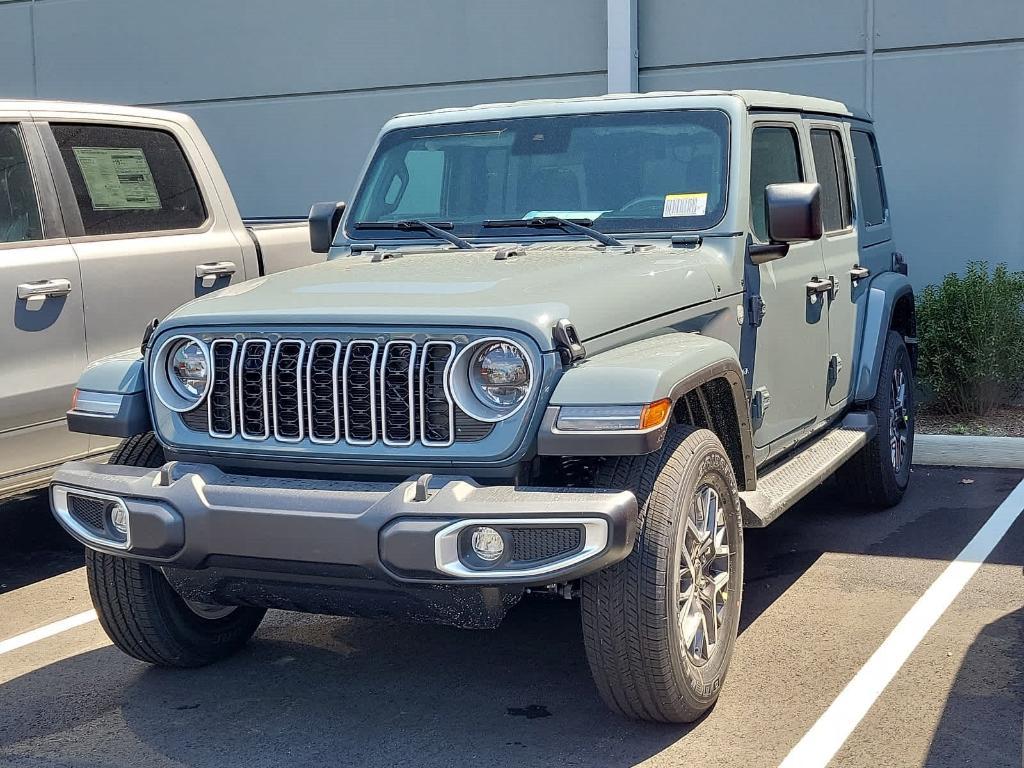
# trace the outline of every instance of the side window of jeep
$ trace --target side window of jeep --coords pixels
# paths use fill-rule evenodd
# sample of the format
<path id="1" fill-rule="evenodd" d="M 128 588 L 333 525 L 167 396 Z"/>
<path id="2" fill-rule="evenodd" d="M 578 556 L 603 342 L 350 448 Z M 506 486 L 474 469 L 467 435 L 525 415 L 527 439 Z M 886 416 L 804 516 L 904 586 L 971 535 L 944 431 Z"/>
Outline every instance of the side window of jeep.
<path id="1" fill-rule="evenodd" d="M 752 135 L 750 192 L 751 196 L 751 222 L 753 231 L 757 239 L 762 242 L 767 242 L 769 238 L 766 213 L 765 190 L 769 184 L 795 182 L 803 181 L 797 133 L 793 128 L 782 126 L 761 126 L 755 128 Z"/>
<path id="2" fill-rule="evenodd" d="M 860 205 L 864 225 L 873 226 L 884 223 L 888 216 L 886 197 L 881 165 L 874 137 L 865 131 L 853 130 L 851 133 Z"/>
<path id="3" fill-rule="evenodd" d="M 852 205 L 848 171 L 840 133 L 836 129 L 811 129 L 811 148 L 818 182 L 821 186 L 821 206 L 824 231 L 828 233 L 841 231 L 850 227 L 852 223 Z"/>

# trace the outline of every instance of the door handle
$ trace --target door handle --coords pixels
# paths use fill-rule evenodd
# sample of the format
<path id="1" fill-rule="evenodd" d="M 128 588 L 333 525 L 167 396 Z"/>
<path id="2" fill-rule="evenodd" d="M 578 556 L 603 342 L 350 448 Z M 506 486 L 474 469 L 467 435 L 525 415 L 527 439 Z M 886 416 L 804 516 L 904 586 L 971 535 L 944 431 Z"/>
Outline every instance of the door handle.
<path id="1" fill-rule="evenodd" d="M 71 284 L 69 280 L 65 279 L 49 279 L 20 284 L 17 287 L 17 295 L 19 299 L 28 299 L 34 297 L 64 296 L 70 294 L 71 290 Z"/>
<path id="2" fill-rule="evenodd" d="M 230 261 L 222 261 L 218 262 L 212 262 L 195 265 L 195 274 L 197 278 L 203 278 L 211 276 L 217 277 L 228 276 L 235 274 L 237 270 L 235 263 Z"/>
<path id="3" fill-rule="evenodd" d="M 831 276 L 824 279 L 820 279 L 816 276 L 806 284 L 806 289 L 808 297 L 812 298 L 823 293 L 832 295 L 835 290 L 835 278 Z"/>
<path id="4" fill-rule="evenodd" d="M 870 276 L 870 269 L 856 264 L 849 272 L 852 281 L 855 283 Z"/>

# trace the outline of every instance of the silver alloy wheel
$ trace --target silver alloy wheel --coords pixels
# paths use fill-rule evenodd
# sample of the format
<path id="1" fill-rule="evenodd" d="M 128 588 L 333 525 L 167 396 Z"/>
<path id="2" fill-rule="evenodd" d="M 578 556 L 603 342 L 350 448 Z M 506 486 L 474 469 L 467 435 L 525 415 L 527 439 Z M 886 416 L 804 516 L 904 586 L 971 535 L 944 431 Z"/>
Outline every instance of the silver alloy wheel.
<path id="1" fill-rule="evenodd" d="M 684 649 L 693 664 L 701 666 L 711 658 L 718 640 L 729 598 L 729 579 L 732 554 L 729 544 L 728 531 L 718 492 L 711 485 L 703 484 L 697 489 L 687 517 L 683 536 L 679 588 L 679 622 Z"/>
<path id="2" fill-rule="evenodd" d="M 890 456 L 895 473 L 899 474 L 903 467 L 907 452 L 909 433 L 909 411 L 907 407 L 907 383 L 903 368 L 895 367 L 891 383 L 891 399 L 889 419 Z"/>
<path id="3" fill-rule="evenodd" d="M 188 608 L 199 617 L 209 620 L 215 620 L 225 618 L 236 610 L 238 606 L 227 606 L 215 604 L 204 603 L 185 599 L 184 601 Z"/>

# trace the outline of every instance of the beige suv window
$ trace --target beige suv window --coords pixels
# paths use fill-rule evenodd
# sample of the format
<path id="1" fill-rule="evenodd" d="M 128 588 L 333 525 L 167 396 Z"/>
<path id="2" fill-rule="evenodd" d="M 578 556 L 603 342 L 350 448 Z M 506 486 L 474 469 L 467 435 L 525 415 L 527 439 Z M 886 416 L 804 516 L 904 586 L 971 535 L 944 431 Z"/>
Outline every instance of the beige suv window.
<path id="1" fill-rule="evenodd" d="M 184 153 L 175 138 L 166 131 L 128 126 L 52 124 L 51 128 L 72 183 L 86 235 L 104 235 L 196 229 L 206 221 L 207 215 L 197 184 Z"/>
<path id="2" fill-rule="evenodd" d="M 43 239 L 38 204 L 30 170 L 18 126 L 11 124 L 0 124 L 0 243 L 22 242 Z"/>

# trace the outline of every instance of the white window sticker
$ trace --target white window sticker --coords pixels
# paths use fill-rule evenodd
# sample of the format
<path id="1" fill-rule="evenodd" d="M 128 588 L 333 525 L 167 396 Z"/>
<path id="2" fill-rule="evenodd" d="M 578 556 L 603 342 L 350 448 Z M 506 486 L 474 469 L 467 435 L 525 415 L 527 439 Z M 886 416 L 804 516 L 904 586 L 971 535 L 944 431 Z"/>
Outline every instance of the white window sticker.
<path id="1" fill-rule="evenodd" d="M 73 151 L 85 182 L 94 210 L 160 210 L 161 203 L 153 175 L 143 150 L 135 148 L 74 147 Z"/>
<path id="2" fill-rule="evenodd" d="M 685 194 L 670 194 L 665 196 L 663 212 L 663 217 L 702 216 L 706 214 L 707 198 L 707 193 L 687 193 Z"/>

